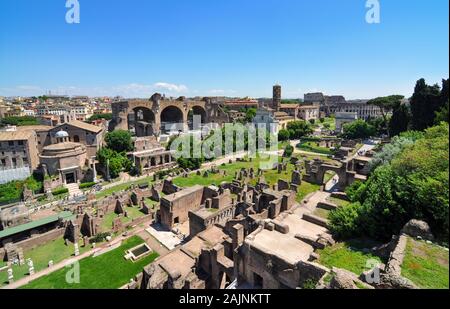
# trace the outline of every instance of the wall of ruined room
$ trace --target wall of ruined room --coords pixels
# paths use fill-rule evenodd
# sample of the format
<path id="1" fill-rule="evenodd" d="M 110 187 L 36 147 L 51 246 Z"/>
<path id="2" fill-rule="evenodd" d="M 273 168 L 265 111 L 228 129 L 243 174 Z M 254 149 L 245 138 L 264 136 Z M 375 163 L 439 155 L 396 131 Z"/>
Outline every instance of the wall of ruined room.
<path id="1" fill-rule="evenodd" d="M 170 229 L 173 227 L 175 218 L 178 217 L 178 223 L 185 223 L 188 219 L 188 215 L 189 211 L 197 209 L 201 206 L 203 195 L 204 188 L 199 186 L 199 189 L 191 192 L 171 202 L 168 201 L 163 198 L 161 200 L 160 209 L 161 219 L 161 223 L 165 226 Z"/>
<path id="2" fill-rule="evenodd" d="M 276 256 L 252 246 L 244 243 L 235 255 L 235 266 L 237 269 L 239 280 L 243 280 L 255 285 L 254 278 L 255 273 L 263 278 L 263 289 L 277 289 L 285 287 L 294 289 L 302 285 L 306 278 L 313 278 L 317 280 L 321 278 L 325 273 L 326 269 L 313 263 L 305 262 L 301 262 L 296 265 L 293 265 L 286 261 Z M 271 265 L 269 268 L 269 260 Z"/>
<path id="3" fill-rule="evenodd" d="M 63 228 L 59 228 L 50 231 L 43 234 L 37 235 L 31 238 L 15 243 L 16 246 L 21 248 L 25 251 L 29 250 L 35 247 L 42 245 L 59 238 L 63 236 L 64 234 L 65 229 Z M 6 253 L 4 248 L 0 248 L 0 260 L 4 260 L 5 256 Z"/>

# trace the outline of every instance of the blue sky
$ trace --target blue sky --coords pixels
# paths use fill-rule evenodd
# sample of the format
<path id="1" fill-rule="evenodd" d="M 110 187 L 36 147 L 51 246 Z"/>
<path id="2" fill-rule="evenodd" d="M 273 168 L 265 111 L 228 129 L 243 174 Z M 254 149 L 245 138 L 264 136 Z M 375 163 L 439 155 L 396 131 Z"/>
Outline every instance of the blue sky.
<path id="1" fill-rule="evenodd" d="M 328 94 L 342 94 L 349 98 L 369 98 L 396 93 L 410 96 L 416 80 L 423 77 L 431 84 L 448 77 L 449 57 L 449 33 L 448 0 L 379 0 L 381 7 L 381 24 L 366 24 L 366 0 L 89 0 L 80 0 L 80 24 L 66 24 L 65 19 L 65 0 L 0 0 L 0 95 L 39 95 L 50 89 L 53 93 L 75 95 L 121 95 L 127 97 L 147 97 L 156 91 L 172 95 L 200 96 L 219 95 L 260 97 L 270 96 L 273 83 L 280 83 L 283 87 L 283 98 L 301 98 L 305 92 L 322 91 Z"/>

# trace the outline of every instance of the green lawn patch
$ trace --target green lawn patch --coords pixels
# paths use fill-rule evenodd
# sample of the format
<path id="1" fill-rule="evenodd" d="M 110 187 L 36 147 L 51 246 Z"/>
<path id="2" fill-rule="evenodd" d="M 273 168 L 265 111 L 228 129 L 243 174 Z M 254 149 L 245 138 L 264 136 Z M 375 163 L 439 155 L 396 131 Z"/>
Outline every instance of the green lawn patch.
<path id="1" fill-rule="evenodd" d="M 331 171 L 326 171 L 324 177 L 324 184 L 327 184 L 336 174 L 335 172 Z"/>
<path id="2" fill-rule="evenodd" d="M 328 201 L 340 207 L 342 207 L 346 206 L 350 204 L 350 202 L 345 200 L 333 197 L 331 197 L 327 198 Z"/>
<path id="3" fill-rule="evenodd" d="M 154 261 L 159 255 L 155 252 L 135 262 L 124 259 L 125 251 L 141 244 L 145 242 L 139 236 L 133 236 L 123 242 L 120 247 L 96 257 L 89 257 L 79 261 L 80 277 L 80 282 L 71 284 L 66 282 L 66 274 L 69 268 L 63 268 L 48 275 L 35 280 L 22 288 L 28 289 L 116 289 L 128 283 L 130 279 L 142 271 L 143 267 Z"/>
<path id="4" fill-rule="evenodd" d="M 153 175 L 152 177 L 148 177 L 135 181 L 128 182 L 120 184 L 117 185 L 101 191 L 97 193 L 96 194 L 96 198 L 99 199 L 103 198 L 107 196 L 111 195 L 116 192 L 128 190 L 132 185 L 149 184 L 150 186 L 152 182 L 153 184 Z"/>
<path id="5" fill-rule="evenodd" d="M 128 212 L 128 217 L 124 217 L 123 215 L 120 216 L 122 223 L 122 224 L 126 224 L 130 222 L 134 219 L 136 219 L 145 216 L 145 215 L 140 209 L 140 207 L 136 206 L 132 207 L 125 207 L 124 210 Z M 107 231 L 111 231 L 112 229 L 112 224 L 115 218 L 120 217 L 115 212 L 111 212 L 106 215 L 103 219 L 101 226 L 101 230 L 105 232 Z"/>
<path id="6" fill-rule="evenodd" d="M 301 143 L 297 145 L 297 148 L 304 151 L 312 152 L 316 153 L 329 155 L 333 153 L 332 152 L 329 148 L 324 147 L 320 147 L 318 144 L 318 142 L 310 141 L 304 141 L 306 142 L 301 142 Z"/>
<path id="7" fill-rule="evenodd" d="M 364 271 L 368 270 L 367 265 L 368 260 L 374 260 L 381 262 L 380 258 L 369 253 L 362 252 L 362 248 L 364 247 L 365 242 L 353 241 L 349 241 L 347 242 L 338 243 L 333 246 L 326 247 L 322 250 L 317 250 L 320 256 L 319 263 L 329 268 L 334 267 L 345 269 L 359 275 Z M 366 243 L 367 247 L 371 247 L 373 244 Z"/>
<path id="8" fill-rule="evenodd" d="M 322 124 L 323 127 L 326 124 L 330 125 L 329 126 L 329 130 L 334 131 L 336 128 L 336 123 L 335 118 L 333 118 L 327 117 Z"/>
<path id="9" fill-rule="evenodd" d="M 433 244 L 427 244 L 426 242 L 408 238 L 405 255 L 401 268 L 402 268 L 402 275 L 410 280 L 421 288 L 438 289 L 449 289 L 449 252 L 438 246 Z"/>
<path id="10" fill-rule="evenodd" d="M 48 263 L 51 259 L 56 264 L 70 257 L 74 256 L 74 246 L 71 242 L 67 247 L 63 238 L 59 238 L 46 244 L 42 245 L 30 250 L 24 252 L 25 259 L 31 258 L 34 264 L 35 272 L 37 272 L 48 268 Z M 19 266 L 12 266 L 13 270 L 14 278 L 16 281 L 28 275 L 28 266 L 25 262 L 25 265 Z M 0 286 L 7 284 L 7 272 L 0 272 Z M 81 254 L 91 249 L 91 246 L 85 247 L 82 246 L 82 241 L 80 238 L 79 243 L 79 250 Z M 5 263 L 0 266 L 3 266 L 7 264 Z"/>
<path id="11" fill-rule="evenodd" d="M 328 219 L 329 214 L 330 212 L 330 210 L 325 209 L 317 207 L 314 211 L 313 214 L 314 215 L 324 219 Z"/>

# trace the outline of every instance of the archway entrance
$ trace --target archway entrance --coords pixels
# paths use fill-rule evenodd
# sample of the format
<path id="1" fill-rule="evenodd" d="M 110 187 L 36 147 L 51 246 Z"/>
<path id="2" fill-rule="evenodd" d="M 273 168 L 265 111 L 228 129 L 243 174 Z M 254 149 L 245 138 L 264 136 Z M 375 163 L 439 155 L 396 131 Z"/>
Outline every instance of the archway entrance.
<path id="1" fill-rule="evenodd" d="M 175 132 L 179 132 L 184 130 L 184 120 L 183 113 L 178 107 L 174 106 L 167 106 L 161 113 L 161 132 L 164 133 Z"/>
<path id="2" fill-rule="evenodd" d="M 189 111 L 188 118 L 188 124 L 189 130 L 199 130 L 201 129 L 202 125 L 206 123 L 206 112 L 204 108 L 200 106 L 195 106 Z"/>
<path id="3" fill-rule="evenodd" d="M 338 174 L 334 171 L 330 170 L 326 170 L 323 175 L 323 179 L 322 183 L 324 186 L 324 191 L 330 192 L 337 191 L 338 189 L 339 179 L 340 181 Z"/>
<path id="4" fill-rule="evenodd" d="M 137 137 L 145 136 L 149 136 L 154 134 L 155 115 L 151 110 L 145 107 L 135 107 L 129 115 L 128 122 L 130 131 L 134 132 Z"/>
<path id="5" fill-rule="evenodd" d="M 71 184 L 76 182 L 76 177 L 74 172 L 69 172 L 71 173 L 66 173 L 65 176 L 66 184 Z"/>

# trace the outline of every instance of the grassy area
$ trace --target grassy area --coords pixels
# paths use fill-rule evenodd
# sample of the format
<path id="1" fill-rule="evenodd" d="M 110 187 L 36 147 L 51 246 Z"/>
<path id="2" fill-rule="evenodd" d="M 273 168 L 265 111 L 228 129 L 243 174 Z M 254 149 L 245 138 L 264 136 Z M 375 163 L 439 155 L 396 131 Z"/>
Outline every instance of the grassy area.
<path id="1" fill-rule="evenodd" d="M 297 198 L 295 199 L 299 202 L 300 202 L 309 194 L 317 191 L 320 189 L 320 185 L 310 183 L 303 181 L 302 182 L 297 193 Z"/>
<path id="2" fill-rule="evenodd" d="M 330 210 L 325 209 L 317 207 L 314 211 L 313 214 L 314 215 L 324 219 L 327 219 L 329 215 L 330 211 Z"/>
<path id="3" fill-rule="evenodd" d="M 192 174 L 187 178 L 182 177 L 178 177 L 174 179 L 174 184 L 183 187 L 189 187 L 197 184 L 205 186 L 212 185 L 219 185 L 223 182 L 230 182 L 234 179 L 235 173 L 239 171 L 243 168 L 249 169 L 253 168 L 256 174 L 262 160 L 259 158 L 255 158 L 250 162 L 235 162 L 231 164 L 226 164 L 222 166 L 218 166 L 218 169 L 226 172 L 225 176 L 219 173 L 215 174 L 209 173 L 208 177 L 203 177 L 203 173 L 200 175 Z"/>
<path id="4" fill-rule="evenodd" d="M 303 160 L 309 160 L 311 161 L 317 158 L 318 158 L 328 164 L 335 165 L 337 165 L 337 161 L 334 160 L 325 156 L 321 156 L 310 154 L 295 154 L 292 156 Z"/>
<path id="5" fill-rule="evenodd" d="M 349 242 L 338 243 L 333 246 L 329 246 L 322 250 L 317 250 L 320 255 L 319 263 L 329 268 L 334 267 L 345 269 L 358 275 L 367 270 L 368 260 L 374 260 L 381 262 L 380 258 L 369 253 L 365 253 L 362 249 L 366 246 L 370 248 L 373 244 L 359 241 L 347 241 Z"/>
<path id="6" fill-rule="evenodd" d="M 420 241 L 408 238 L 404 260 L 402 264 L 402 276 L 403 276 L 409 279 L 421 288 L 440 289 L 449 289 L 449 252 L 440 247 L 433 244 L 428 244 L 424 241 Z"/>
<path id="7" fill-rule="evenodd" d="M 320 147 L 317 142 L 310 141 L 306 141 L 297 145 L 297 148 L 304 151 L 312 152 L 316 153 L 329 155 L 333 153 L 332 152 L 329 148 L 324 147 Z"/>
<path id="8" fill-rule="evenodd" d="M 256 173 L 263 162 L 267 162 L 267 159 L 262 159 L 258 157 L 253 159 L 252 162 L 236 162 L 219 166 L 218 169 L 226 172 L 226 175 L 209 173 L 208 177 L 203 177 L 203 173 L 200 175 L 193 173 L 186 178 L 179 176 L 173 179 L 174 184 L 181 187 L 190 187 L 196 185 L 208 186 L 211 185 L 219 185 L 223 182 L 230 182 L 235 178 L 235 173 L 239 172 L 242 168 L 248 169 L 252 167 Z M 276 184 L 279 178 L 290 182 L 292 173 L 294 169 L 294 165 L 288 163 L 286 171 L 283 171 L 279 174 L 277 170 L 273 169 L 265 170 L 264 175 L 266 182 L 270 185 Z M 138 181 L 125 183 L 124 183 L 102 191 L 96 194 L 97 199 L 105 197 L 119 191 L 126 190 L 133 184 L 152 183 L 152 176 Z M 300 187 L 297 196 L 297 200 L 300 201 L 308 194 L 319 190 L 320 186 L 318 185 L 308 183 L 303 181 Z M 315 158 L 314 156 L 296 155 L 303 160 L 307 159 L 311 160 Z M 333 164 L 334 160 L 323 157 L 321 159 L 328 163 Z M 256 178 L 250 183 L 254 185 L 258 182 Z M 149 205 L 156 204 L 149 200 Z M 283 160 L 280 156 L 279 161 Z"/>
<path id="9" fill-rule="evenodd" d="M 218 169 L 226 171 L 227 175 L 225 176 L 218 174 L 211 174 L 207 177 L 203 177 L 203 175 L 190 174 L 188 178 L 178 177 L 173 180 L 176 185 L 183 187 L 189 187 L 198 184 L 206 186 L 209 185 L 218 185 L 222 182 L 231 182 L 234 178 L 235 173 L 244 168 L 250 169 L 252 166 L 256 174 L 261 162 L 260 158 L 256 158 L 249 162 L 237 162 L 218 167 Z M 290 182 L 292 173 L 295 168 L 293 164 L 288 163 L 286 171 L 279 173 L 276 169 L 264 170 L 264 177 L 267 183 L 272 186 L 277 183 L 279 179 L 281 179 Z M 307 195 L 320 189 L 320 186 L 303 181 L 299 188 L 297 195 L 297 201 L 301 201 Z M 253 185 L 257 184 L 257 179 L 255 178 L 249 183 Z"/>
<path id="10" fill-rule="evenodd" d="M 334 131 L 336 129 L 336 125 L 335 118 L 333 118 L 327 117 L 322 124 L 323 125 L 327 123 L 328 125 L 329 123 L 329 130 Z"/>
<path id="11" fill-rule="evenodd" d="M 346 206 L 350 204 L 350 202 L 345 200 L 333 197 L 331 197 L 327 198 L 328 201 L 340 207 L 342 207 Z"/>
<path id="12" fill-rule="evenodd" d="M 331 171 L 326 171 L 324 177 L 324 184 L 327 184 L 336 174 L 335 172 Z"/>
<path id="13" fill-rule="evenodd" d="M 128 182 L 120 184 L 117 185 L 101 191 L 96 194 L 96 198 L 99 199 L 103 198 L 107 196 L 111 195 L 116 192 L 127 190 L 134 184 L 134 185 L 147 184 L 145 183 L 151 184 L 153 181 L 153 176 L 149 177 L 148 177 L 135 181 Z"/>
<path id="14" fill-rule="evenodd" d="M 124 211 L 127 211 L 128 215 L 128 217 L 120 216 L 121 220 L 123 224 L 126 224 L 130 222 L 134 219 L 141 217 L 146 215 L 140 210 L 141 209 L 137 206 L 133 206 L 135 207 L 125 207 Z M 112 213 L 106 214 L 104 218 L 101 225 L 101 230 L 104 232 L 113 230 L 112 229 L 112 224 L 115 218 L 120 217 L 114 212 L 110 212 Z"/>
<path id="15" fill-rule="evenodd" d="M 61 238 L 58 239 L 24 252 L 25 259 L 31 258 L 34 264 L 35 272 L 37 272 L 48 268 L 48 261 L 53 260 L 54 264 L 58 263 L 74 255 L 74 244 L 65 245 L 65 241 Z M 25 265 L 19 266 L 12 266 L 13 270 L 14 278 L 16 281 L 28 275 L 28 266 L 25 262 Z M 0 272 L 0 286 L 7 284 L 7 272 Z M 91 247 L 82 247 L 82 241 L 80 238 L 79 243 L 79 250 L 81 254 L 91 249 Z M 0 262 L 0 267 L 5 266 L 6 262 Z"/>
<path id="16" fill-rule="evenodd" d="M 130 279 L 142 271 L 143 267 L 149 264 L 157 258 L 158 254 L 155 252 L 135 262 L 133 262 L 124 258 L 125 251 L 145 242 L 139 236 L 133 236 L 123 242 L 120 247 L 96 257 L 89 257 L 79 261 L 80 279 L 80 283 L 68 283 L 66 280 L 66 274 L 69 269 L 63 268 L 48 275 L 35 280 L 22 288 L 28 289 L 116 289 L 128 283 Z"/>

